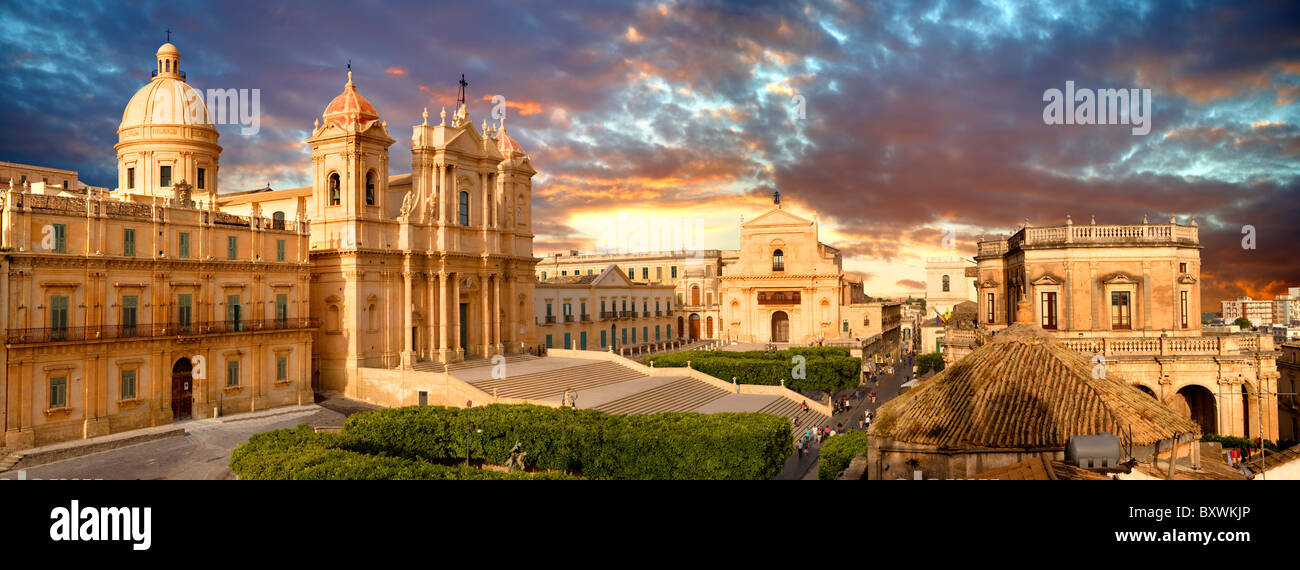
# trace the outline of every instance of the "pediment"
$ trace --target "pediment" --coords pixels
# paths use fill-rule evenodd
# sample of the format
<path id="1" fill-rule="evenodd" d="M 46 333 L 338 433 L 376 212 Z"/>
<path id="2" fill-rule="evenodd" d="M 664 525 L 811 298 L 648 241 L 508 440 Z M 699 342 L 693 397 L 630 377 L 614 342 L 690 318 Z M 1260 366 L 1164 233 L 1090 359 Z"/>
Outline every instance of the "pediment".
<path id="1" fill-rule="evenodd" d="M 1031 284 L 1036 286 L 1055 285 L 1062 285 L 1063 280 L 1049 273 L 1045 273 L 1045 274 L 1031 282 Z"/>
<path id="2" fill-rule="evenodd" d="M 1122 273 L 1117 273 L 1110 277 L 1103 280 L 1103 283 L 1108 285 L 1129 284 L 1136 284 L 1139 282 L 1126 274 L 1121 272 Z"/>
<path id="3" fill-rule="evenodd" d="M 774 207 L 754 218 L 742 224 L 742 228 L 747 228 L 769 226 L 804 226 L 811 225 L 812 221 L 801 217 L 779 208 Z"/>
<path id="4" fill-rule="evenodd" d="M 625 272 L 615 264 L 611 264 L 605 268 L 597 278 L 593 280 L 592 285 L 621 287 L 634 285 L 628 278 Z"/>
<path id="5" fill-rule="evenodd" d="M 998 282 L 992 279 L 987 279 L 977 284 L 977 287 L 981 289 L 997 288 L 1000 284 Z"/>
<path id="6" fill-rule="evenodd" d="M 1197 283 L 1198 279 L 1190 274 L 1181 274 L 1177 281 L 1181 284 L 1193 284 Z"/>

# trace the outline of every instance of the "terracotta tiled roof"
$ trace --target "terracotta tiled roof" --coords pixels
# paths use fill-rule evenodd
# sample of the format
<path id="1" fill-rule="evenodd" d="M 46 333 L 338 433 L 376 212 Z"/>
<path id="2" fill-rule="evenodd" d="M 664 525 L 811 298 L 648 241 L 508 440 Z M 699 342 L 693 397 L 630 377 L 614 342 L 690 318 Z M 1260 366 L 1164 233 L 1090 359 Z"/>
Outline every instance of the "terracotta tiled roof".
<path id="1" fill-rule="evenodd" d="M 344 91 L 328 104 L 322 117 L 327 122 L 334 122 L 346 128 L 349 124 L 355 124 L 358 131 L 363 131 L 369 128 L 379 117 L 378 113 L 372 104 L 357 92 L 351 78 L 351 72 L 349 72 L 349 78 L 344 87 Z"/>
<path id="2" fill-rule="evenodd" d="M 586 275 L 562 276 L 548 278 L 545 280 L 538 280 L 537 283 L 548 284 L 578 284 L 583 285 L 590 284 L 600 276 L 596 274 L 590 274 Z"/>
<path id="3" fill-rule="evenodd" d="M 1053 461 L 1042 456 L 1038 456 L 1013 464 L 983 472 L 971 478 L 973 479 L 990 480 L 1110 480 L 1111 477 L 1059 461 Z"/>
<path id="4" fill-rule="evenodd" d="M 525 156 L 526 154 L 520 145 L 511 137 L 507 133 L 504 127 L 501 127 L 498 143 L 498 149 L 502 154 L 508 158 L 512 156 Z"/>
<path id="5" fill-rule="evenodd" d="M 1015 323 L 958 362 L 884 405 L 869 431 L 876 436 L 950 449 L 996 449 L 1063 448 L 1071 436 L 1109 432 L 1117 435 L 1125 446 L 1131 430 L 1133 444 L 1144 445 L 1182 434 L 1199 433 L 1198 426 L 1112 374 L 1102 378 L 1092 378 L 1093 366 L 1080 355 L 1066 348 L 1035 325 Z"/>

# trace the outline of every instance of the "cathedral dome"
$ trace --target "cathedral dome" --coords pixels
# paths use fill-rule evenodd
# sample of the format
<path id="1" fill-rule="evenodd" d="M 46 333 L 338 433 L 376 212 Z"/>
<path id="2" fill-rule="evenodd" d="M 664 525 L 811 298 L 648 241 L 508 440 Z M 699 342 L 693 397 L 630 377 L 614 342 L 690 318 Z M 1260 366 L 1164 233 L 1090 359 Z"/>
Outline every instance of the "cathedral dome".
<path id="1" fill-rule="evenodd" d="M 515 156 L 522 157 L 526 156 L 526 154 L 520 145 L 511 137 L 507 133 L 504 126 L 502 126 L 498 143 L 498 150 L 507 158 L 511 158 Z"/>
<path id="2" fill-rule="evenodd" d="M 156 51 L 157 67 L 153 73 L 153 79 L 137 91 L 125 108 L 119 130 L 149 125 L 183 125 L 212 127 L 211 119 L 202 93 L 188 84 L 184 72 L 179 70 L 180 53 L 172 43 L 165 43 Z"/>
<path id="3" fill-rule="evenodd" d="M 348 80 L 342 93 L 333 99 L 327 106 L 322 116 L 326 123 L 333 122 L 346 129 L 355 124 L 356 131 L 364 131 L 370 128 L 379 118 L 378 112 L 370 102 L 358 93 L 352 80 L 351 71 L 348 71 Z"/>

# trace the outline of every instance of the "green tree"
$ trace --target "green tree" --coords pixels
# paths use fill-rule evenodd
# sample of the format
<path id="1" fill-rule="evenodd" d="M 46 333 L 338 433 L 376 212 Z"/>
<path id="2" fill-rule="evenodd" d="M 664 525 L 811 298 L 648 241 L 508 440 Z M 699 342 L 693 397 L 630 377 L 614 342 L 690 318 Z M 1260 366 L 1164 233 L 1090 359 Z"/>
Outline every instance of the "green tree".
<path id="1" fill-rule="evenodd" d="M 1238 317 L 1233 323 L 1243 330 L 1253 330 L 1254 326 L 1250 320 L 1244 317 Z"/>
<path id="2" fill-rule="evenodd" d="M 918 355 L 916 359 L 917 375 L 922 376 L 926 374 L 932 369 L 936 371 L 942 371 L 944 367 L 943 359 L 940 353 L 937 352 Z"/>

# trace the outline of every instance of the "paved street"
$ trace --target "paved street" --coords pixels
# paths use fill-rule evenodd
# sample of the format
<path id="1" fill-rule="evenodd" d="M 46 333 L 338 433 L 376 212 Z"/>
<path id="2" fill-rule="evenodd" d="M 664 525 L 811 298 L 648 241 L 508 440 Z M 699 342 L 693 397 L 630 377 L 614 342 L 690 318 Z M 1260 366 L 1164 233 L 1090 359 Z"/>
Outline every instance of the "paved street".
<path id="1" fill-rule="evenodd" d="M 911 367 L 907 366 L 905 356 L 901 362 L 895 364 L 894 374 L 878 376 L 874 387 L 870 381 L 863 385 L 858 400 L 853 400 L 853 390 L 837 391 L 832 397 L 837 398 L 843 395 L 848 395 L 850 399 L 850 409 L 833 416 L 830 423 L 832 428 L 842 422 L 846 429 L 858 430 L 858 419 L 865 409 L 875 410 L 898 394 L 899 389 L 905 381 L 905 377 L 911 375 Z M 796 454 L 789 458 L 784 469 L 776 480 L 817 480 L 817 461 L 821 445 L 814 442 L 810 447 L 809 452 L 800 460 Z M 877 401 L 873 404 L 868 396 L 873 389 L 877 392 Z"/>
<path id="2" fill-rule="evenodd" d="M 303 423 L 315 426 L 341 426 L 345 417 L 342 413 L 317 406 L 312 409 L 243 420 L 236 416 L 225 418 L 182 421 L 174 425 L 185 429 L 187 435 L 157 440 L 25 469 L 26 479 L 142 479 L 147 480 L 170 479 L 234 479 L 228 465 L 231 451 L 255 433 L 284 428 L 291 428 Z M 0 479 L 19 479 L 20 471 L 0 473 Z"/>

